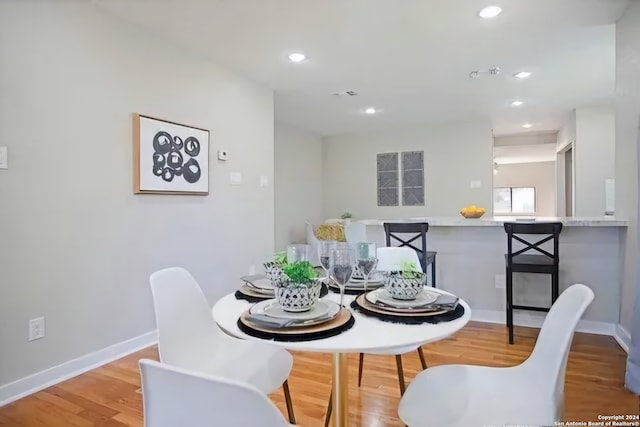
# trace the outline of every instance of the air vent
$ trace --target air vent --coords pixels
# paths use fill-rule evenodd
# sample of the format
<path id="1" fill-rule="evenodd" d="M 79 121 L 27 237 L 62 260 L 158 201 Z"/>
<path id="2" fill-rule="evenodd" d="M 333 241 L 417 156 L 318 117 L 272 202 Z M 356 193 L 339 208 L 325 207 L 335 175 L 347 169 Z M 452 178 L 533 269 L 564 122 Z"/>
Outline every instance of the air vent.
<path id="1" fill-rule="evenodd" d="M 341 91 L 332 93 L 333 96 L 342 97 L 347 96 L 354 97 L 352 96 L 357 96 L 357 92 L 356 92 L 352 90 L 347 90 L 349 91 Z"/>

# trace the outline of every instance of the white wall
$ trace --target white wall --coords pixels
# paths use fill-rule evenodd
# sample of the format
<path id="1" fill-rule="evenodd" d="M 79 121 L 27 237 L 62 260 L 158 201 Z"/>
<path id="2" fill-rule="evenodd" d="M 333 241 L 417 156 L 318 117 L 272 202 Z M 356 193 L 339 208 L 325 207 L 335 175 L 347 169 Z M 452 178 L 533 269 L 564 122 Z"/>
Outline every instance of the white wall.
<path id="1" fill-rule="evenodd" d="M 494 187 L 535 187 L 536 191 L 536 216 L 555 216 L 555 162 L 537 162 L 535 163 L 503 164 L 498 166 L 498 174 L 494 176 Z"/>
<path id="2" fill-rule="evenodd" d="M 570 143 L 575 147 L 576 139 L 576 110 L 572 110 L 568 116 L 563 126 L 558 132 L 557 145 L 558 153 L 556 163 L 556 198 L 557 216 L 566 216 L 565 199 L 565 155 L 564 151 Z M 572 150 L 573 154 L 575 157 L 575 150 Z M 574 189 L 575 187 L 575 178 L 574 180 Z"/>
<path id="3" fill-rule="evenodd" d="M 323 221 L 323 191 L 322 138 L 311 133 L 297 129 L 281 122 L 277 122 L 275 127 L 275 245 L 277 250 L 284 250 L 289 243 L 306 243 L 305 226 L 306 220 L 315 225 Z"/>
<path id="4" fill-rule="evenodd" d="M 605 212 L 605 179 L 614 178 L 615 172 L 615 112 L 612 106 L 579 107 L 576 111 L 576 125 L 575 174 L 575 215 L 584 217 L 595 216 L 603 216 Z"/>
<path id="5" fill-rule="evenodd" d="M 637 284 L 638 250 L 638 149 L 639 140 L 638 129 L 640 114 L 640 49 L 638 42 L 640 38 L 640 2 L 634 1 L 629 7 L 617 24 L 616 37 L 616 55 L 617 59 L 616 86 L 616 208 L 616 216 L 629 219 L 629 226 L 621 249 L 625 255 L 622 267 L 622 283 L 620 324 L 631 332 L 634 299 Z"/>
<path id="6" fill-rule="evenodd" d="M 420 216 L 457 216 L 461 208 L 472 204 L 485 207 L 491 216 L 492 186 L 492 152 L 493 138 L 489 121 L 448 123 L 374 134 L 357 134 L 326 137 L 324 147 L 324 185 L 325 217 L 335 218 L 345 211 L 353 212 L 355 219 L 374 218 L 390 218 Z M 376 157 L 378 153 L 398 152 L 424 149 L 425 167 L 425 206 L 409 207 L 377 207 L 376 172 Z M 470 180 L 480 180 L 482 186 L 478 189 L 470 189 Z"/>
<path id="7" fill-rule="evenodd" d="M 236 76 L 203 59 L 195 58 L 155 37 L 149 37 L 103 13 L 87 2 L 4 2 L 0 4 L 0 143 L 9 147 L 10 170 L 0 170 L 0 236 L 0 385 L 155 329 L 148 277 L 156 269 L 178 265 L 191 269 L 211 301 L 233 290 L 240 275 L 269 256 L 274 248 L 274 187 L 259 188 L 259 175 L 267 175 L 273 182 L 273 93 L 269 89 Z M 132 191 L 131 114 L 136 111 L 211 130 L 210 191 L 209 196 L 133 196 Z M 28 318 L 46 316 L 46 338 L 27 343 Z M 243 172 L 243 185 L 229 186 L 229 171 Z M 225 165 L 215 159 L 216 150 L 224 148 L 231 154 Z"/>
<path id="8" fill-rule="evenodd" d="M 584 217 L 605 215 L 605 180 L 615 176 L 616 159 L 615 134 L 615 111 L 612 105 L 581 107 L 572 111 L 558 135 L 558 151 L 564 148 L 573 141 L 574 189 L 574 216 L 580 216 Z M 557 157 L 556 180 L 557 192 L 556 197 L 559 216 L 565 216 L 565 190 L 564 153 L 559 152 Z"/>

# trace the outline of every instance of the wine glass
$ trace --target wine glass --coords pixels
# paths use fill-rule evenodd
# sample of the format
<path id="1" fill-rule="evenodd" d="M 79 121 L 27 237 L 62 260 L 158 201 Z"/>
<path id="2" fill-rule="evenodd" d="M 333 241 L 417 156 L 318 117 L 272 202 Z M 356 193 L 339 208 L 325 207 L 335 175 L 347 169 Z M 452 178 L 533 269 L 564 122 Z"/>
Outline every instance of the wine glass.
<path id="1" fill-rule="evenodd" d="M 293 263 L 297 261 L 310 261 L 309 253 L 310 249 L 310 245 L 306 244 L 290 244 L 287 248 L 287 263 Z"/>
<path id="2" fill-rule="evenodd" d="M 360 271 L 362 272 L 364 280 L 364 292 L 367 292 L 368 282 L 370 273 L 375 270 L 378 261 L 376 253 L 376 247 L 375 243 L 360 242 L 356 244 L 357 252 L 357 264 Z"/>
<path id="3" fill-rule="evenodd" d="M 346 285 L 349 281 L 354 271 L 355 263 L 355 258 L 351 248 L 347 245 L 336 245 L 336 247 L 333 251 L 330 260 L 330 274 L 332 279 L 336 282 L 340 289 L 340 306 L 343 306 L 343 299 Z"/>
<path id="4" fill-rule="evenodd" d="M 324 241 L 320 241 L 319 248 L 318 246 L 320 263 L 325 272 L 326 277 L 329 278 L 330 260 L 332 253 L 336 246 L 337 241 L 329 240 Z"/>

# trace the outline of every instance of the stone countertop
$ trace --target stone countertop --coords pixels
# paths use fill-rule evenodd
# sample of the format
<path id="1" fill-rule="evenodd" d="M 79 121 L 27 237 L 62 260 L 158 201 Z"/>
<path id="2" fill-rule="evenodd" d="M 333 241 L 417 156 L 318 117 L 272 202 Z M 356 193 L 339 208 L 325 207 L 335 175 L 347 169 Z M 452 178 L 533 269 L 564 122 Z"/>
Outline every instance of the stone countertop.
<path id="1" fill-rule="evenodd" d="M 596 217 L 517 217 L 503 216 L 485 217 L 478 219 L 468 219 L 461 217 L 419 217 L 387 219 L 383 220 L 379 219 L 352 220 L 358 222 L 368 225 L 381 225 L 385 222 L 428 222 L 430 226 L 457 227 L 459 226 L 470 227 L 503 226 L 504 222 L 562 222 L 564 226 L 575 227 L 628 227 L 628 220 L 622 219 L 610 216 Z"/>

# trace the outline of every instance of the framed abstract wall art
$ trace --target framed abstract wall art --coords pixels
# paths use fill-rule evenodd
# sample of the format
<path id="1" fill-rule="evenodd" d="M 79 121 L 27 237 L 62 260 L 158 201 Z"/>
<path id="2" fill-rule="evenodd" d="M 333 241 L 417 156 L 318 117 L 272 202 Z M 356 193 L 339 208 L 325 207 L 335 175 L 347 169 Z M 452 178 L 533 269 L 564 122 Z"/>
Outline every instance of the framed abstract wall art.
<path id="1" fill-rule="evenodd" d="M 207 195 L 209 191 L 209 130 L 202 129 L 138 114 L 133 114 L 133 186 L 135 194 L 166 194 L 189 195 Z"/>

